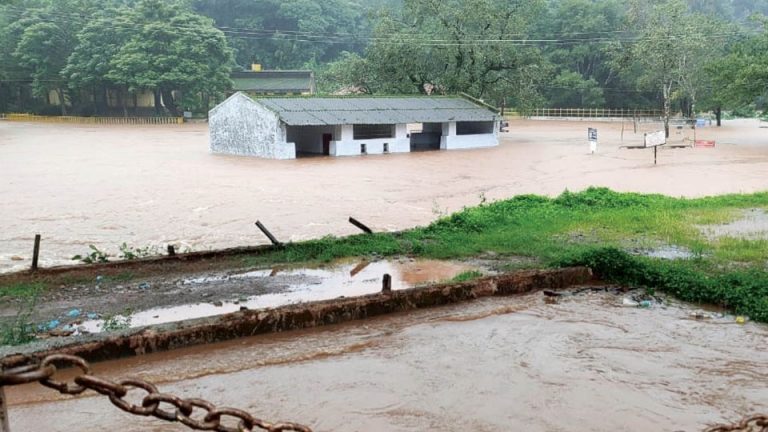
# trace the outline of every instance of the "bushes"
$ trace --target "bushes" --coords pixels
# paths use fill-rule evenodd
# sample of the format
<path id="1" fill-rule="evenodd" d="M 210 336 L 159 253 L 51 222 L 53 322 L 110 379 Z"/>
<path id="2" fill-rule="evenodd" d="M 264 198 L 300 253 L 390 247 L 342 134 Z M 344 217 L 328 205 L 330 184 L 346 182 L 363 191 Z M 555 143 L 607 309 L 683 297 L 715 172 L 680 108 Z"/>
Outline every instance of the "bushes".
<path id="1" fill-rule="evenodd" d="M 633 256 L 621 250 L 609 247 L 592 249 L 582 253 L 566 257 L 554 263 L 557 266 L 566 266 L 581 265 L 590 267 L 601 278 L 606 281 L 651 288 L 667 292 L 685 301 L 720 305 L 732 309 L 735 313 L 747 315 L 757 321 L 768 322 L 768 272 L 751 269 L 720 272 L 710 276 L 695 263 L 682 261 L 665 261 Z"/>

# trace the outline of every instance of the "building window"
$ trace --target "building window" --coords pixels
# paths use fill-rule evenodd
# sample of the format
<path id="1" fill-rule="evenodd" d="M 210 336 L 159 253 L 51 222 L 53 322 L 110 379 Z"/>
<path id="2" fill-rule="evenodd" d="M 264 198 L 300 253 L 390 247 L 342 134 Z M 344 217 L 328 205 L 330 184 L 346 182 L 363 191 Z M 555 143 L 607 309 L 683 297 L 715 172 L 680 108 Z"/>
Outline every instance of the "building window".
<path id="1" fill-rule="evenodd" d="M 384 143 L 383 146 L 383 152 L 385 153 L 389 153 L 389 143 Z"/>
<path id="2" fill-rule="evenodd" d="M 457 122 L 456 127 L 456 134 L 460 135 L 491 134 L 494 133 L 494 122 Z"/>
<path id="3" fill-rule="evenodd" d="M 357 140 L 362 139 L 395 138 L 395 125 L 386 124 L 384 125 L 353 125 L 353 139 Z"/>
<path id="4" fill-rule="evenodd" d="M 361 154 L 367 154 L 367 149 L 366 144 L 361 144 L 360 146 L 360 150 Z"/>

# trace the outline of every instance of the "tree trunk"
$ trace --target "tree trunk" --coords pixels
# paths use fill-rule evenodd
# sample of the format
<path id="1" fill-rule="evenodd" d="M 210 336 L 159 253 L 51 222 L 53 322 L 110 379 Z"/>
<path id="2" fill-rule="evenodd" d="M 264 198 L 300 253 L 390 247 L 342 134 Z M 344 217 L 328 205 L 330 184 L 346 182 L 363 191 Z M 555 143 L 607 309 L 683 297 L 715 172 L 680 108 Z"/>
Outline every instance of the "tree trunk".
<path id="1" fill-rule="evenodd" d="M 61 115 L 66 117 L 67 113 L 66 106 L 66 102 L 63 89 L 61 88 L 57 88 L 57 93 L 59 98 L 61 109 Z"/>
<path id="2" fill-rule="evenodd" d="M 173 98 L 172 91 L 167 89 L 162 89 L 162 97 L 163 103 L 166 108 L 170 113 L 173 117 L 178 117 L 179 115 L 178 109 Z"/>
<path id="3" fill-rule="evenodd" d="M 128 117 L 127 102 L 126 98 L 127 100 L 128 92 L 127 87 L 122 87 L 124 88 L 121 88 L 118 94 L 119 95 L 119 99 L 120 105 L 122 109 L 124 117 Z"/>
<path id="4" fill-rule="evenodd" d="M 132 94 L 133 108 L 133 112 L 135 116 L 140 116 L 138 104 L 138 94 L 135 90 Z"/>
<path id="5" fill-rule="evenodd" d="M 718 106 L 715 111 L 716 117 L 717 127 L 719 127 L 721 126 L 721 122 L 722 112 L 721 107 Z"/>
<path id="6" fill-rule="evenodd" d="M 100 89 L 100 93 L 99 95 L 102 107 L 101 114 L 105 115 L 109 115 L 109 98 L 107 85 L 102 85 Z"/>
<path id="7" fill-rule="evenodd" d="M 155 114 L 160 117 L 161 113 L 162 106 L 160 90 L 156 88 L 153 92 L 154 96 L 154 102 Z"/>
<path id="8" fill-rule="evenodd" d="M 664 125 L 665 135 L 668 139 L 670 135 L 669 126 L 671 114 L 670 100 L 670 96 L 671 89 L 665 83 L 663 86 L 664 118 Z"/>

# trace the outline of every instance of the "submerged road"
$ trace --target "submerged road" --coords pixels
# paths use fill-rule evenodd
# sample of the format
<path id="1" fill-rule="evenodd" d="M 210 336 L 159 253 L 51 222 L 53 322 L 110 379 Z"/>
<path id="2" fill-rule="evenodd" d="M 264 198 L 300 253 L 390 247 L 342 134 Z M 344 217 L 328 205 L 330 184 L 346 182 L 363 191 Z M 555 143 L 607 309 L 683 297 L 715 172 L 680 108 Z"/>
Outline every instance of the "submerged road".
<path id="1" fill-rule="evenodd" d="M 469 303 L 311 330 L 266 336 L 97 364 L 94 372 L 112 379 L 135 375 L 158 383 L 160 391 L 191 397 L 203 397 L 218 405 L 239 407 L 267 420 L 296 421 L 310 426 L 317 432 L 405 432 L 429 430 L 452 431 L 645 431 L 701 430 L 707 424 L 737 420 L 748 414 L 768 412 L 768 353 L 765 349 L 768 326 L 751 323 L 739 325 L 731 318 L 693 319 L 691 305 L 672 304 L 646 309 L 620 307 L 623 296 L 600 292 L 562 298 L 559 304 L 546 304 L 541 294 L 480 300 Z M 132 432 L 186 431 L 185 427 L 121 413 L 103 396 L 61 398 L 42 386 L 26 386 L 9 391 L 11 430 L 61 432 L 116 430 Z"/>

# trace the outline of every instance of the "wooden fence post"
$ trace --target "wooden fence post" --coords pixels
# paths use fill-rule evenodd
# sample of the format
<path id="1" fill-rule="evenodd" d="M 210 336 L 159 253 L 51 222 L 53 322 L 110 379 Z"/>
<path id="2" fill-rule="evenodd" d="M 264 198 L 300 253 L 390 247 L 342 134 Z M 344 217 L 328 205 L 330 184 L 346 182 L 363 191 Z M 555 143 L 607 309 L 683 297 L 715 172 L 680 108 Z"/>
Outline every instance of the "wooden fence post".
<path id="1" fill-rule="evenodd" d="M 41 235 L 36 233 L 34 241 L 33 253 L 32 264 L 32 268 L 31 266 L 32 271 L 36 271 L 38 270 L 38 266 L 40 247 Z"/>

